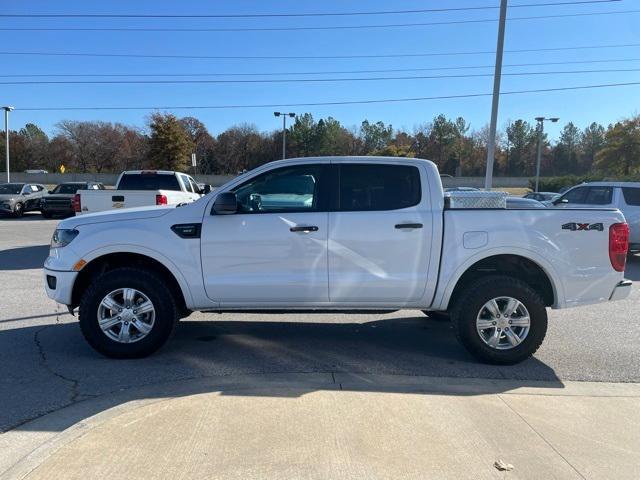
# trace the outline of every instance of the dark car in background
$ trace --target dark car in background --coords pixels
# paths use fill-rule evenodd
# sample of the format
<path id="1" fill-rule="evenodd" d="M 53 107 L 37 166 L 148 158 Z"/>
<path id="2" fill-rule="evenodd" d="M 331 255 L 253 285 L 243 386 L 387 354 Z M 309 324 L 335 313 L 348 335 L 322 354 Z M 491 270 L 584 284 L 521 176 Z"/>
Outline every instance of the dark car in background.
<path id="1" fill-rule="evenodd" d="M 530 192 L 523 196 L 523 198 L 536 200 L 540 202 L 551 201 L 560 196 L 560 193 L 550 192 Z"/>
<path id="2" fill-rule="evenodd" d="M 41 205 L 41 213 L 44 218 L 51 218 L 54 216 L 71 216 L 75 215 L 73 202 L 76 193 L 81 190 L 101 190 L 106 189 L 102 183 L 94 182 L 67 182 L 57 185 L 55 188 L 42 198 Z"/>
<path id="3" fill-rule="evenodd" d="M 542 208 L 547 208 L 544 204 L 535 199 L 518 197 L 514 196 L 510 196 L 506 198 L 506 205 L 507 209 L 519 209 Z"/>
<path id="4" fill-rule="evenodd" d="M 9 215 L 17 218 L 21 217 L 24 213 L 29 211 L 40 210 L 40 201 L 46 190 L 44 186 L 40 184 L 26 183 L 5 183 L 0 185 L 0 214 Z"/>

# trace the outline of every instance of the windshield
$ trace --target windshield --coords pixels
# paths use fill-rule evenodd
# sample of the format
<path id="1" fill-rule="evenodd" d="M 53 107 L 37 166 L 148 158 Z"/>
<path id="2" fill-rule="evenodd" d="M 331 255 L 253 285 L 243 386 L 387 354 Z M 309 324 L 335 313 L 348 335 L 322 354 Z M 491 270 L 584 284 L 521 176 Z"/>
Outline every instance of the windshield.
<path id="1" fill-rule="evenodd" d="M 77 190 L 81 190 L 86 189 L 86 184 L 59 184 L 52 192 L 52 194 L 75 194 Z"/>
<path id="2" fill-rule="evenodd" d="M 23 184 L 3 184 L 5 185 L 0 185 L 0 194 L 20 194 Z"/>

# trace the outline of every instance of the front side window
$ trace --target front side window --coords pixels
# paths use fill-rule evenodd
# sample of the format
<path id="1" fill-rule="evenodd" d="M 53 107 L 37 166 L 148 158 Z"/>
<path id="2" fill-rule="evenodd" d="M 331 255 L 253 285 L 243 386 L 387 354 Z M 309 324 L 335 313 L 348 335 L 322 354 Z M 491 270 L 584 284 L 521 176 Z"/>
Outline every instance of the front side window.
<path id="1" fill-rule="evenodd" d="M 609 205 L 612 201 L 613 187 L 595 186 L 594 187 L 590 187 L 586 196 L 585 204 L 594 205 Z"/>
<path id="2" fill-rule="evenodd" d="M 320 184 L 324 169 L 324 165 L 299 165 L 297 166 L 279 168 L 259 175 L 232 190 L 236 195 L 238 202 L 238 213 L 245 213 L 303 212 L 320 210 Z"/>
<path id="3" fill-rule="evenodd" d="M 402 209 L 417 205 L 421 199 L 421 193 L 420 176 L 418 168 L 414 166 L 396 165 L 350 164 L 340 164 L 340 186 L 339 211 L 378 211 Z"/>
<path id="4" fill-rule="evenodd" d="M 587 187 L 578 187 L 571 190 L 565 194 L 562 198 L 562 200 L 566 200 L 567 203 L 580 204 L 584 204 L 587 192 Z"/>

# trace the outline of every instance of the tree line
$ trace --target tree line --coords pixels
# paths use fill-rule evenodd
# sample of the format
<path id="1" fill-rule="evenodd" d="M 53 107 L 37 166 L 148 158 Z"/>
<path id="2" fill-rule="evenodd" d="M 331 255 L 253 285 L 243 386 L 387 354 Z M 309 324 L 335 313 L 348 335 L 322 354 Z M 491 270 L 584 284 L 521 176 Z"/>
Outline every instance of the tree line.
<path id="1" fill-rule="evenodd" d="M 57 124 L 51 138 L 35 124 L 29 123 L 19 130 L 10 132 L 10 151 L 12 170 L 41 169 L 57 172 L 62 164 L 69 172 L 118 172 L 128 169 L 162 169 L 188 171 L 191 167 L 191 154 L 195 153 L 198 160 L 198 172 L 208 174 L 235 174 L 281 157 L 282 131 L 261 132 L 251 124 L 235 125 L 214 137 L 201 121 L 193 117 L 180 118 L 168 113 L 156 113 L 150 116 L 144 129 L 112 122 L 63 120 Z M 453 119 L 440 115 L 408 132 L 380 121 L 374 123 L 365 120 L 357 127 L 348 128 L 332 117 L 316 119 L 309 112 L 296 117 L 294 122 L 287 130 L 287 157 L 339 155 L 378 155 L 427 158 L 434 161 L 443 173 L 459 176 L 480 176 L 484 174 L 489 128 L 472 129 L 463 117 Z M 605 126 L 594 122 L 582 129 L 570 122 L 564 126 L 557 141 L 550 142 L 547 135 L 543 135 L 541 174 L 545 176 L 602 174 L 620 176 L 640 174 L 640 115 Z M 535 124 L 521 119 L 508 122 L 498 134 L 494 174 L 500 176 L 531 176 L 535 174 L 538 131 Z M 0 151 L 4 151 L 4 136 L 0 142 Z"/>

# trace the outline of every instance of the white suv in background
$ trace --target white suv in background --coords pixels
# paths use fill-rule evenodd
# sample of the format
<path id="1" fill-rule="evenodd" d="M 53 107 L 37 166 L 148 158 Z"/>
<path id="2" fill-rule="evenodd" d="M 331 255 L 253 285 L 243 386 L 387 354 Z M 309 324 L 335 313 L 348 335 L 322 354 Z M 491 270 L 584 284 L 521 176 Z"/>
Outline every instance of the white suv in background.
<path id="1" fill-rule="evenodd" d="M 623 213 L 630 229 L 630 250 L 636 251 L 640 250 L 640 183 L 636 182 L 589 182 L 572 187 L 561 196 L 552 202 L 552 206 L 561 208 L 590 207 L 602 208 L 606 207 L 617 208 Z"/>

